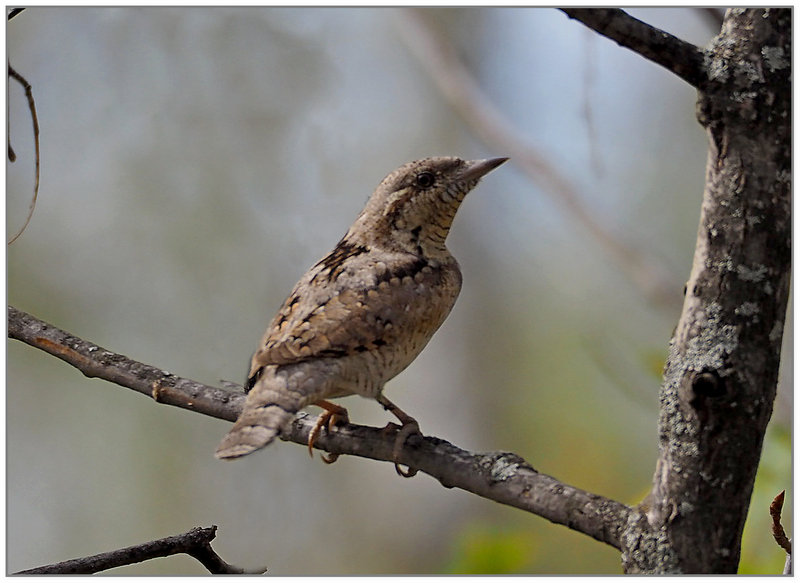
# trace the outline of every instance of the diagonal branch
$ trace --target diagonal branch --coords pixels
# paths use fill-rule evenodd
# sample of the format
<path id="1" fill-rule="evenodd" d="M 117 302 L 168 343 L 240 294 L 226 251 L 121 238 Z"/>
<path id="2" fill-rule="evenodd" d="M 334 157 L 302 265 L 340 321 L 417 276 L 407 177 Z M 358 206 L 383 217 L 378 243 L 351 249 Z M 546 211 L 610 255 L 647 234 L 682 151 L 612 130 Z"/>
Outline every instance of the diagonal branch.
<path id="1" fill-rule="evenodd" d="M 557 524 L 561 524 L 619 549 L 619 536 L 631 512 L 630 508 L 616 501 L 571 486 L 536 470 L 521 457 L 511 452 L 475 453 L 461 449 L 444 440 L 429 436 L 422 438 L 413 435 L 407 441 L 399 462 L 431 475 L 447 488 L 456 487 L 491 500 L 530 512 Z M 393 461 L 394 434 L 388 436 L 384 429 L 347 424 L 332 433 L 323 433 L 314 445 L 334 454 L 347 454 L 383 461 Z M 298 416 L 285 439 L 305 445 L 313 422 Z"/>
<path id="2" fill-rule="evenodd" d="M 600 34 L 637 53 L 649 60 L 667 69 L 694 87 L 701 90 L 706 78 L 704 63 L 704 55 L 701 49 L 668 33 L 634 18 L 621 9 L 605 8 L 563 8 L 562 11 L 569 17 L 577 20 Z"/>
<path id="3" fill-rule="evenodd" d="M 456 487 L 488 499 L 527 511 L 585 534 L 620 549 L 620 535 L 633 509 L 616 501 L 570 486 L 537 471 L 516 454 L 501 452 L 475 453 L 464 450 L 438 438 L 412 436 L 406 443 L 398 462 L 416 468 L 435 478 L 448 488 Z M 213 417 L 234 421 L 241 410 L 244 396 L 179 377 L 161 369 L 135 361 L 86 341 L 48 324 L 9 305 L 8 335 L 57 357 L 77 368 L 86 376 L 104 379 L 147 395 L 159 402 L 188 409 Z M 382 429 L 349 424 L 330 432 L 323 431 L 315 443 L 316 447 L 335 454 L 346 454 L 393 463 L 394 434 Z M 301 412 L 282 439 L 306 445 L 315 420 Z"/>
<path id="4" fill-rule="evenodd" d="M 210 542 L 215 538 L 217 527 L 211 526 L 206 528 L 196 527 L 185 533 L 87 557 L 70 560 L 18 572 L 17 575 L 75 574 L 91 574 L 114 568 L 178 554 L 187 554 L 200 562 L 212 574 L 263 574 L 267 569 L 261 569 L 249 571 L 226 563 L 211 547 Z"/>

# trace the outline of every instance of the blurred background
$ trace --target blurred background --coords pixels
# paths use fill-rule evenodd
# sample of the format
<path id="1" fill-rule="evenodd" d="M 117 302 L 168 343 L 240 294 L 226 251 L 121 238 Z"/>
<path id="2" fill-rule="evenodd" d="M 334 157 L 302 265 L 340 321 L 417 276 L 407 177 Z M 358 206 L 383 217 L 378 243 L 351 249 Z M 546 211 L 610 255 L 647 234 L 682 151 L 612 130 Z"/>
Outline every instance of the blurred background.
<path id="1" fill-rule="evenodd" d="M 31 225 L 7 251 L 9 304 L 111 350 L 208 384 L 243 381 L 249 358 L 265 327 L 299 276 L 336 244 L 382 177 L 404 162 L 436 154 L 472 158 L 513 155 L 503 140 L 520 139 L 540 165 L 537 170 L 518 155 L 468 195 L 448 241 L 464 272 L 464 289 L 449 319 L 415 363 L 387 386 L 387 396 L 419 420 L 422 431 L 475 451 L 513 450 L 539 470 L 576 486 L 634 505 L 648 492 L 655 465 L 659 379 L 691 264 L 704 179 L 706 137 L 695 119 L 695 91 L 676 77 L 549 8 L 384 9 L 368 8 L 28 8 L 7 25 L 9 63 L 32 84 L 41 128 L 41 190 Z M 213 524 L 220 526 L 214 547 L 228 562 L 247 568 L 266 566 L 271 574 L 510 573 L 621 573 L 619 551 L 538 517 L 443 486 L 426 475 L 400 480 L 391 464 L 346 457 L 328 467 L 300 446 L 281 442 L 233 464 L 216 461 L 212 452 L 230 424 L 166 406 L 104 381 L 89 379 L 59 360 L 18 342 L 7 342 L 7 566 L 9 572 L 126 546 Z M 770 538 L 768 503 L 790 483 L 792 327 L 787 323 L 781 383 L 745 533 L 741 572 L 781 573 L 784 554 Z M 6 231 L 13 234 L 24 221 L 33 185 L 31 122 L 22 87 L 11 82 L 9 96 L 10 137 L 19 161 L 8 166 Z M 706 10 L 634 9 L 631 14 L 695 44 L 706 45 L 720 27 Z M 206 571 L 192 559 L 176 556 L 116 570 L 128 574 L 198 574 Z M 382 426 L 390 419 L 376 403 L 352 396 L 342 401 L 354 422 Z M 582 220 L 562 202 L 572 193 L 587 219 Z M 783 522 L 792 537 L 790 491 Z M 447 55 L 455 56 L 470 76 L 462 77 Z"/>

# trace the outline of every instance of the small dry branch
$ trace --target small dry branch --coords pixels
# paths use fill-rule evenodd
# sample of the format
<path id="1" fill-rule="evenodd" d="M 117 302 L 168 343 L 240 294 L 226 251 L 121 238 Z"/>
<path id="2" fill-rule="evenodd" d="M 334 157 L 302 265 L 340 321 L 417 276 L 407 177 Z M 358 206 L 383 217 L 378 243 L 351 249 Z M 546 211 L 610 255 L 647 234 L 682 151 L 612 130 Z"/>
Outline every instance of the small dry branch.
<path id="1" fill-rule="evenodd" d="M 18 575 L 68 574 L 91 574 L 110 569 L 158 558 L 179 554 L 186 554 L 196 559 L 212 574 L 263 574 L 267 569 L 262 569 L 249 571 L 226 563 L 212 548 L 210 544 L 216 535 L 217 526 L 205 527 L 197 527 L 185 533 L 140 544 L 109 552 L 48 565 L 14 573 Z"/>
<path id="2" fill-rule="evenodd" d="M 777 544 L 789 555 L 792 553 L 791 542 L 788 538 L 781 522 L 781 514 L 784 502 L 785 490 L 776 496 L 770 505 L 769 510 L 772 520 L 772 534 Z"/>
<path id="3" fill-rule="evenodd" d="M 784 502 L 785 489 L 775 497 L 770 505 L 769 510 L 772 520 L 772 534 L 775 541 L 786 553 L 786 557 L 783 574 L 787 575 L 792 573 L 792 554 L 791 541 L 787 536 L 781 521 L 781 514 Z"/>

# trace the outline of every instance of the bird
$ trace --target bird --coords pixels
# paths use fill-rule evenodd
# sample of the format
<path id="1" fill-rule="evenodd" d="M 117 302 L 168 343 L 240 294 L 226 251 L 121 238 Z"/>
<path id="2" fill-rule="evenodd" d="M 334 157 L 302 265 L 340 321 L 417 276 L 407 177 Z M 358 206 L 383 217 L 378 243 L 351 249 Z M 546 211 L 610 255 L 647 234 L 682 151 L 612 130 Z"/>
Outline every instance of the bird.
<path id="1" fill-rule="evenodd" d="M 244 388 L 247 394 L 242 412 L 215 452 L 219 459 L 240 458 L 266 446 L 286 430 L 297 412 L 312 404 L 324 409 L 308 438 L 309 454 L 320 431 L 348 421 L 347 409 L 328 400 L 355 394 L 374 399 L 401 422 L 393 449 L 394 466 L 400 476 L 411 477 L 417 469 L 402 470 L 398 462 L 405 441 L 413 434 L 421 434 L 417 421 L 384 396 L 384 384 L 402 371 L 418 356 L 450 312 L 462 287 L 460 266 L 444 244 L 460 204 L 482 177 L 508 160 L 504 157 L 466 161 L 456 157 L 431 157 L 407 163 L 384 177 L 359 215 L 336 246 L 301 277 L 272 320 L 253 356 Z M 323 456 L 323 460 L 331 464 L 338 455 Z"/>

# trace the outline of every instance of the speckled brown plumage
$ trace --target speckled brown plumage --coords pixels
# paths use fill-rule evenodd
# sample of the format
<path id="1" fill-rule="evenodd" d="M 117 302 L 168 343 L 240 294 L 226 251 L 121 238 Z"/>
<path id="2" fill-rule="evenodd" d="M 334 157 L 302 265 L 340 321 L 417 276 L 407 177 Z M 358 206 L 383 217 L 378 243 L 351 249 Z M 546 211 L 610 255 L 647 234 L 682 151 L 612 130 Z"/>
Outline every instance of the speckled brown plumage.
<path id="1" fill-rule="evenodd" d="M 270 443 L 303 407 L 316 403 L 330 410 L 337 408 L 324 400 L 354 394 L 376 399 L 406 424 L 414 421 L 381 395 L 384 384 L 408 366 L 421 351 L 449 313 L 461 288 L 461 274 L 457 263 L 445 246 L 445 240 L 460 203 L 481 177 L 504 162 L 504 158 L 468 162 L 450 156 L 410 162 L 388 175 L 379 185 L 361 213 L 337 246 L 300 279 L 270 324 L 252 359 L 246 387 L 249 391 L 242 414 L 216 451 L 219 458 L 233 458 L 246 455 Z"/>

